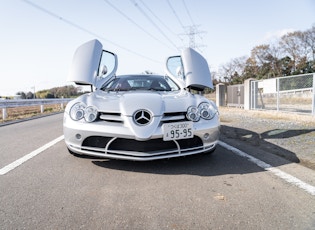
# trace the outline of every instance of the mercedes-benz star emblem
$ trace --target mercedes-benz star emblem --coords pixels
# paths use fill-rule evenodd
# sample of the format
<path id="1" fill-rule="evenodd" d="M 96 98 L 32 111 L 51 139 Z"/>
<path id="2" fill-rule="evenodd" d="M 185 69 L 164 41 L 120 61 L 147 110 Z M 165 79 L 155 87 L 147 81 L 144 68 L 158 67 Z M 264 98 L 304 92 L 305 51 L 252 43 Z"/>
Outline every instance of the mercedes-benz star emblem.
<path id="1" fill-rule="evenodd" d="M 134 114 L 133 117 L 136 124 L 142 126 L 149 124 L 151 120 L 151 113 L 146 110 L 142 109 L 141 110 L 137 110 Z"/>

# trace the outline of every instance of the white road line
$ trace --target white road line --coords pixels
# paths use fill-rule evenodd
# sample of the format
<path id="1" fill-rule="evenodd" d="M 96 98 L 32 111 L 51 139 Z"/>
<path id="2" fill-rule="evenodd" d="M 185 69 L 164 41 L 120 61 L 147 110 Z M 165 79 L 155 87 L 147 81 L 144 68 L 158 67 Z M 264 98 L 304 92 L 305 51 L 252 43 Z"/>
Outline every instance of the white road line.
<path id="1" fill-rule="evenodd" d="M 301 180 L 270 165 L 252 156 L 251 156 L 244 152 L 234 147 L 229 145 L 225 142 L 219 141 L 219 145 L 231 151 L 240 156 L 245 158 L 258 166 L 263 169 L 271 172 L 275 175 L 289 183 L 294 185 L 302 189 L 308 193 L 314 196 L 315 196 L 315 186 L 306 183 Z"/>
<path id="2" fill-rule="evenodd" d="M 63 135 L 59 137 L 46 144 L 39 148 L 24 156 L 8 165 L 0 169 L 0 175 L 3 175 L 9 172 L 22 164 L 27 161 L 44 151 L 54 145 L 65 138 L 64 137 Z"/>

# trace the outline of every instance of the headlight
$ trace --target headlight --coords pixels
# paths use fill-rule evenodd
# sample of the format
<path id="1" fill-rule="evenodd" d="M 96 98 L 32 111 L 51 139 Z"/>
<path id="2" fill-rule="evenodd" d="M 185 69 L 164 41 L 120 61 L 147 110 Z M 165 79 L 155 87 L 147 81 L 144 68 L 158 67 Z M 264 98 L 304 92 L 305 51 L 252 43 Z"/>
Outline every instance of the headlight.
<path id="1" fill-rule="evenodd" d="M 98 113 L 97 109 L 93 106 L 88 106 L 85 110 L 85 112 L 84 117 L 87 122 L 93 122 L 97 117 L 97 113 Z"/>
<path id="2" fill-rule="evenodd" d="M 188 120 L 190 120 L 196 122 L 200 120 L 200 117 L 204 119 L 209 120 L 213 118 L 217 112 L 217 110 L 215 106 L 211 103 L 205 102 L 201 102 L 198 107 L 192 106 L 191 106 L 188 108 L 186 116 Z"/>
<path id="3" fill-rule="evenodd" d="M 84 118 L 86 122 L 94 122 L 97 117 L 98 112 L 96 108 L 93 106 L 89 106 L 87 107 L 84 103 L 80 102 L 73 105 L 70 110 L 70 116 L 73 120 L 78 121 Z"/>
<path id="4" fill-rule="evenodd" d="M 77 121 L 82 119 L 84 116 L 84 111 L 86 107 L 87 106 L 83 103 L 80 102 L 75 104 L 71 107 L 70 112 L 70 116 L 73 120 Z"/>
<path id="5" fill-rule="evenodd" d="M 190 106 L 187 111 L 186 117 L 190 120 L 192 121 L 196 121 L 195 122 L 199 120 L 200 118 L 200 113 L 197 107 L 193 106 Z"/>
<path id="6" fill-rule="evenodd" d="M 200 110 L 200 115 L 203 119 L 207 119 L 208 120 L 213 118 L 216 112 L 216 110 L 213 106 L 212 104 L 205 102 L 201 103 L 198 107 L 199 112 Z"/>

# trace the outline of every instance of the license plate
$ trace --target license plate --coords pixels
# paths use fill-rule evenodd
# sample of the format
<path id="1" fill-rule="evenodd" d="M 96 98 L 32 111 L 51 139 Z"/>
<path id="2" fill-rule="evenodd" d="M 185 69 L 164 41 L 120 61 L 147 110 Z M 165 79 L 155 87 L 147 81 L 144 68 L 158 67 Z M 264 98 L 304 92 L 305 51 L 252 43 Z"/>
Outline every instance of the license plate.
<path id="1" fill-rule="evenodd" d="M 166 141 L 172 140 L 185 139 L 192 138 L 194 134 L 193 133 L 193 122 L 177 122 L 175 123 L 169 123 L 163 124 L 162 128 L 163 132 L 163 140 Z"/>

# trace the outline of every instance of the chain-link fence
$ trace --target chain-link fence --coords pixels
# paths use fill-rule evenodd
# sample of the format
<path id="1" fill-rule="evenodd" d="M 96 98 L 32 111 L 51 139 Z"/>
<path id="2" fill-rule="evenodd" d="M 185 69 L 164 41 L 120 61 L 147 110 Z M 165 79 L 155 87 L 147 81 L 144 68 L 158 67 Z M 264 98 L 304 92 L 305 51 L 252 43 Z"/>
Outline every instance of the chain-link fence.
<path id="1" fill-rule="evenodd" d="M 315 106 L 315 97 L 314 93 L 315 83 L 315 74 L 312 73 L 310 74 L 297 75 L 293 76 L 276 78 L 259 81 L 251 81 L 251 109 L 265 109 L 270 110 L 285 111 L 306 113 L 310 113 L 315 114 L 314 108 Z"/>

